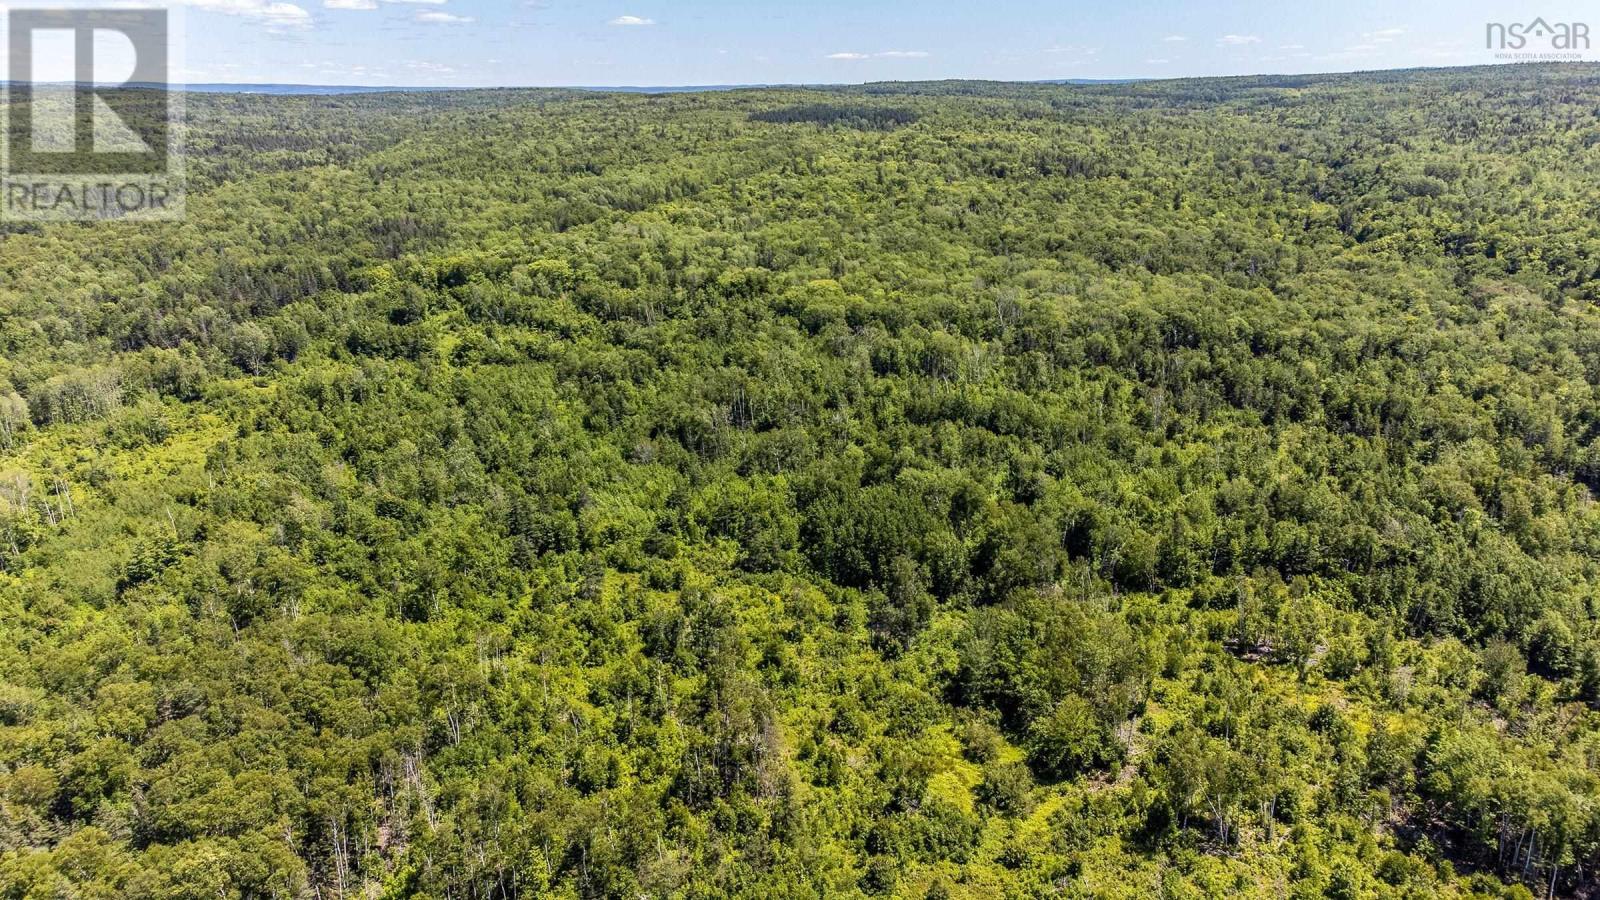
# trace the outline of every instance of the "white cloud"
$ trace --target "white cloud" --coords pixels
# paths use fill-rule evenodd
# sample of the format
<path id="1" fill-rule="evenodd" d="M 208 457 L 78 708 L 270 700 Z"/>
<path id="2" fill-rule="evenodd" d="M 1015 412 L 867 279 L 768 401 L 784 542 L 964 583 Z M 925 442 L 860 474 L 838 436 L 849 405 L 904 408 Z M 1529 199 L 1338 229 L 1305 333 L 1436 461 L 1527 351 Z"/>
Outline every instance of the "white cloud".
<path id="1" fill-rule="evenodd" d="M 856 52 L 838 52 L 826 55 L 826 59 L 856 61 L 865 60 L 873 58 L 892 59 L 919 59 L 928 57 L 932 55 L 926 51 L 889 50 L 869 54 Z"/>
<path id="2" fill-rule="evenodd" d="M 1184 42 L 1188 40 L 1187 36 L 1175 34 L 1163 37 L 1161 41 L 1171 43 Z"/>
<path id="3" fill-rule="evenodd" d="M 608 21 L 607 25 L 628 27 L 651 26 L 657 23 L 653 20 L 632 15 L 622 15 Z"/>
<path id="4" fill-rule="evenodd" d="M 1464 58 L 1470 56 L 1459 43 L 1447 41 L 1434 41 L 1431 45 L 1421 48 L 1421 54 L 1432 59 L 1448 60 Z"/>
<path id="5" fill-rule="evenodd" d="M 1151 65 L 1165 65 L 1170 63 L 1170 60 L 1165 58 L 1155 58 L 1151 59 L 1146 59 L 1144 62 Z"/>
<path id="6" fill-rule="evenodd" d="M 371 10 L 377 8 L 377 3 L 373 0 L 324 0 L 324 7 L 331 9 L 356 10 Z"/>
<path id="7" fill-rule="evenodd" d="M 1380 43 L 1391 42 L 1400 36 L 1406 33 L 1406 29 L 1397 27 L 1368 32 L 1362 35 L 1364 42 L 1375 43 Z"/>
<path id="8" fill-rule="evenodd" d="M 1318 55 L 1316 59 L 1334 61 L 1345 61 L 1356 59 L 1368 58 L 1383 47 L 1378 44 L 1368 42 L 1348 46 L 1342 50 Z"/>
<path id="9" fill-rule="evenodd" d="M 255 14 L 276 25 L 285 25 L 299 27 L 309 25 L 311 21 L 311 14 L 302 7 L 291 3 L 283 2 L 268 2 L 260 5 L 259 11 Z"/>
<path id="10" fill-rule="evenodd" d="M 1042 52 L 1058 56 L 1050 65 L 1061 67 L 1080 67 L 1098 63 L 1099 48 L 1065 45 L 1058 45 L 1047 48 Z"/>
<path id="11" fill-rule="evenodd" d="M 1259 43 L 1261 39 L 1255 35 L 1248 35 L 1228 34 L 1218 38 L 1217 43 L 1224 46 L 1239 46 Z"/>
<path id="12" fill-rule="evenodd" d="M 275 0 L 186 0 L 183 5 L 196 9 L 243 17 L 263 22 L 272 27 L 287 27 L 291 28 L 308 27 L 312 20 L 311 14 L 304 8 L 292 3 Z"/>
<path id="13" fill-rule="evenodd" d="M 472 17 L 460 16 L 441 11 L 426 11 L 420 13 L 415 17 L 418 22 L 437 24 L 467 24 L 475 21 Z"/>
<path id="14" fill-rule="evenodd" d="M 1296 43 L 1280 45 L 1278 49 L 1287 51 L 1292 50 L 1304 50 L 1304 45 Z"/>
<path id="15" fill-rule="evenodd" d="M 370 68 L 360 64 L 347 65 L 336 63 L 303 63 L 300 67 L 315 70 L 318 75 L 349 81 L 355 81 L 364 80 L 368 81 L 389 79 L 389 74 L 384 68 Z"/>

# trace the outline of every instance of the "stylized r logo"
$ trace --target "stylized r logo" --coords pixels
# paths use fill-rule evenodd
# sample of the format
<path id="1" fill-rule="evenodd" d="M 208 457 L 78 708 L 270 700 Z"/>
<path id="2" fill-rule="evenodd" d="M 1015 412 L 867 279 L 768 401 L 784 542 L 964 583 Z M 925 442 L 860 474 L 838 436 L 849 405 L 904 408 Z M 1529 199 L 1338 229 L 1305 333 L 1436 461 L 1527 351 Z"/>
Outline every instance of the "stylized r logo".
<path id="1" fill-rule="evenodd" d="M 167 98 L 168 14 L 163 9 L 29 9 L 9 11 L 9 112 L 7 128 L 8 171 L 56 175 L 83 175 L 109 173 L 161 173 L 166 165 L 169 120 Z M 103 51 L 119 37 L 133 50 L 131 74 L 112 84 L 103 78 L 105 62 L 97 69 L 97 48 Z M 58 69 L 70 53 L 70 66 Z"/>

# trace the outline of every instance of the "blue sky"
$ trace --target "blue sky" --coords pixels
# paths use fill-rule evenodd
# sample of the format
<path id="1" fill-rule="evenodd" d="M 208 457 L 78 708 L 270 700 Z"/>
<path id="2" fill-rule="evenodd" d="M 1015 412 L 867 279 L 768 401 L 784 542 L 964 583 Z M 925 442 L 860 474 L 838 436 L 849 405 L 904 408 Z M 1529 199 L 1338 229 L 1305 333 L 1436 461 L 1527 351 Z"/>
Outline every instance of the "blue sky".
<path id="1" fill-rule="evenodd" d="M 781 3 L 741 0 L 186 0 L 187 59 L 175 80 L 199 81 L 480 86 L 491 85 L 666 85 L 744 83 L 850 83 L 883 79 L 982 78 L 1019 80 L 1320 72 L 1413 66 L 1464 65 L 1496 61 L 1484 45 L 1486 22 L 1527 20 L 1537 14 L 1553 21 L 1600 21 L 1600 6 L 1570 2 L 1531 4 L 1475 1 L 1400 3 L 1369 0 L 1305 5 L 1279 0 L 1068 2 L 1057 0 L 988 0 L 962 3 L 825 0 Z"/>

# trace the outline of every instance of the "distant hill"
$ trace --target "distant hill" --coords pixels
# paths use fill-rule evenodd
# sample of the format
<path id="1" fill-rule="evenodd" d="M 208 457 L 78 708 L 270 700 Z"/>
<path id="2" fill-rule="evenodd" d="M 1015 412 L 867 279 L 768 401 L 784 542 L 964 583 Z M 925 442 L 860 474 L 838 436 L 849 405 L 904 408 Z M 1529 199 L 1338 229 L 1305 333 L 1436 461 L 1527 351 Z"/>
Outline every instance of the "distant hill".
<path id="1" fill-rule="evenodd" d="M 493 90 L 511 87 L 541 87 L 537 86 L 478 86 L 472 87 L 424 86 L 386 86 L 216 83 L 196 83 L 182 86 L 191 92 L 275 95 L 321 95 L 416 92 L 425 91 Z M 559 89 L 627 93 L 682 93 L 775 87 L 779 85 L 751 84 L 729 85 L 631 86 L 555 86 Z"/>
<path id="2" fill-rule="evenodd" d="M 291 84 L 244 84 L 222 83 L 198 83 L 181 85 L 186 91 L 201 93 L 225 93 L 279 95 L 321 95 L 435 91 L 452 90 L 444 87 L 401 86 L 319 85 Z"/>
<path id="3" fill-rule="evenodd" d="M 174 85 L 192 93 L 241 94 L 293 96 L 322 96 L 351 94 L 436 92 L 514 88 L 555 87 L 562 89 L 601 92 L 657 94 L 705 92 L 778 88 L 850 87 L 858 85 L 834 84 L 734 84 L 637 86 L 633 85 L 603 86 L 469 86 L 335 85 L 212 82 Z M 1127 78 L 1123 79 L 1056 79 L 1018 83 L 1064 85 L 1128 84 L 1148 79 Z M 131 87 L 157 87 L 157 84 L 136 84 Z M 11 84 L 0 80 L 0 85 Z"/>
<path id="4" fill-rule="evenodd" d="M 1152 80 L 1145 78 L 1079 78 L 1075 79 L 1050 79 L 1028 83 L 1047 84 L 1074 85 L 1123 84 Z"/>

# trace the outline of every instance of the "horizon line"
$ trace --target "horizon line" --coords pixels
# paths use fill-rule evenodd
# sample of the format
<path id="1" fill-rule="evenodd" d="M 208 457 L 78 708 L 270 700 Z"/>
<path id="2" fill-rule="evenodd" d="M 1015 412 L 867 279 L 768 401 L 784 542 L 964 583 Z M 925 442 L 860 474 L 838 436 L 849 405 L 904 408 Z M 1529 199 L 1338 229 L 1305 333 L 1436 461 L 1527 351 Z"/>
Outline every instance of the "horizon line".
<path id="1" fill-rule="evenodd" d="M 931 84 L 951 82 L 1029 85 L 1091 86 L 1191 80 L 1220 80 L 1277 77 L 1309 77 L 1359 75 L 1422 71 L 1445 71 L 1526 66 L 1559 67 L 1600 65 L 1600 60 L 1530 60 L 1435 66 L 1421 65 L 1380 68 L 1297 72 L 1265 72 L 1230 74 L 1105 76 L 1027 79 L 957 76 L 910 79 L 883 79 L 863 81 L 775 82 L 676 84 L 623 84 L 617 85 L 533 84 L 413 85 L 292 82 L 233 82 L 225 81 L 92 83 L 94 87 L 107 89 L 128 88 L 160 88 L 193 92 L 223 92 L 270 88 L 281 89 L 278 93 L 293 94 L 296 90 L 338 92 L 448 92 L 510 90 L 565 90 L 638 93 L 784 89 L 842 88 L 887 84 Z M 83 82 L 0 80 L 0 89 L 15 86 L 83 86 Z"/>

